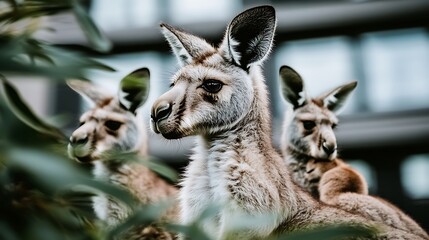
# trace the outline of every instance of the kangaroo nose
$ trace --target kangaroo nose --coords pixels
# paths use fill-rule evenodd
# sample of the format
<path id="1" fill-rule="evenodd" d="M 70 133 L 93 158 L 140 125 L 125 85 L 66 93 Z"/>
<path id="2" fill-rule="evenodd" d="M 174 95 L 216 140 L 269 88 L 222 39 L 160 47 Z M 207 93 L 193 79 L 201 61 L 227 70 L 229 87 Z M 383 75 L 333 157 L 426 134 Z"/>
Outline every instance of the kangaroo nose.
<path id="1" fill-rule="evenodd" d="M 172 106 L 169 102 L 165 101 L 161 101 L 159 102 L 153 106 L 152 110 L 151 117 L 154 122 L 157 122 L 168 117 L 171 114 L 172 110 Z"/>
<path id="2" fill-rule="evenodd" d="M 71 136 L 69 140 L 70 144 L 73 146 L 83 145 L 87 143 L 88 141 L 88 136 L 86 135 L 82 137 L 79 137 Z"/>
<path id="3" fill-rule="evenodd" d="M 323 142 L 322 147 L 325 153 L 329 156 L 335 152 L 337 148 L 336 149 L 336 144 L 332 143 Z"/>

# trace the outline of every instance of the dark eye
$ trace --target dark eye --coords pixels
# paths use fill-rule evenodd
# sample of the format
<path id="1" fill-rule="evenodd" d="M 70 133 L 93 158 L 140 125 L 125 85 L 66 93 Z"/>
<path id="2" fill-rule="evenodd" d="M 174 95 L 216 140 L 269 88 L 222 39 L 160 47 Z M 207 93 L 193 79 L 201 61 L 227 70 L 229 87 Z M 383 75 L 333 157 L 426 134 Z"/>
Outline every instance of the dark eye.
<path id="1" fill-rule="evenodd" d="M 85 124 L 85 122 L 83 121 L 79 123 L 79 127 Z"/>
<path id="2" fill-rule="evenodd" d="M 210 80 L 205 80 L 203 84 L 202 83 L 202 88 L 206 91 L 210 93 L 215 93 L 219 92 L 222 88 L 223 84 L 221 81 L 217 80 L 209 79 Z"/>
<path id="3" fill-rule="evenodd" d="M 114 131 L 118 130 L 122 124 L 121 122 L 110 120 L 109 120 L 104 123 L 104 124 L 109 130 Z"/>
<path id="4" fill-rule="evenodd" d="M 302 124 L 303 122 L 303 126 L 305 130 L 312 130 L 316 125 L 314 121 L 303 121 Z"/>
<path id="5" fill-rule="evenodd" d="M 333 128 L 331 129 L 335 129 L 337 126 L 337 124 L 333 123 L 331 127 Z"/>
<path id="6" fill-rule="evenodd" d="M 175 83 L 174 85 L 174 82 L 172 82 L 169 87 L 172 88 L 170 87 L 174 87 Z"/>

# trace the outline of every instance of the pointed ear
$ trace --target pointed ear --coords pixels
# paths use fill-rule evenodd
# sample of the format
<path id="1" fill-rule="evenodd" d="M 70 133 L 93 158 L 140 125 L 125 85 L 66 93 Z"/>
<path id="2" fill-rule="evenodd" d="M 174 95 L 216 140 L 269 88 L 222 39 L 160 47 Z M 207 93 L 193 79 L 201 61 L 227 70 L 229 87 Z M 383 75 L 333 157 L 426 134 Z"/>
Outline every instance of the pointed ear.
<path id="1" fill-rule="evenodd" d="M 343 106 L 350 95 L 351 92 L 355 89 L 357 85 L 357 81 L 354 81 L 336 88 L 333 90 L 327 93 L 318 98 L 322 100 L 325 107 L 334 112 L 338 112 Z"/>
<path id="2" fill-rule="evenodd" d="M 162 33 L 168 42 L 182 67 L 183 66 L 190 64 L 193 60 L 205 55 L 210 52 L 214 52 L 216 50 L 203 39 L 177 29 L 165 23 L 161 23 L 160 25 Z"/>
<path id="3" fill-rule="evenodd" d="M 69 87 L 81 95 L 86 100 L 91 104 L 96 104 L 100 103 L 105 100 L 113 98 L 112 94 L 109 93 L 109 92 L 102 88 L 91 83 L 91 82 L 79 80 L 67 80 L 66 82 Z"/>
<path id="4" fill-rule="evenodd" d="M 280 68 L 280 74 L 282 90 L 283 95 L 285 99 L 292 104 L 294 109 L 296 109 L 306 104 L 307 103 L 307 99 L 304 86 L 304 83 L 301 76 L 293 69 L 290 67 L 285 65 Z"/>
<path id="5" fill-rule="evenodd" d="M 120 83 L 120 87 L 118 97 L 119 95 L 119 102 L 122 108 L 133 113 L 136 113 L 136 111 L 146 100 L 149 93 L 150 79 L 150 74 L 149 69 L 145 68 L 141 68 L 134 71 L 123 78 Z"/>
<path id="6" fill-rule="evenodd" d="M 226 58 L 245 69 L 249 68 L 249 65 L 261 62 L 266 58 L 271 50 L 276 24 L 276 20 L 275 9 L 271 6 L 261 6 L 253 8 L 247 10 L 238 15 L 232 20 L 227 29 L 225 37 L 220 47 L 223 51 Z"/>

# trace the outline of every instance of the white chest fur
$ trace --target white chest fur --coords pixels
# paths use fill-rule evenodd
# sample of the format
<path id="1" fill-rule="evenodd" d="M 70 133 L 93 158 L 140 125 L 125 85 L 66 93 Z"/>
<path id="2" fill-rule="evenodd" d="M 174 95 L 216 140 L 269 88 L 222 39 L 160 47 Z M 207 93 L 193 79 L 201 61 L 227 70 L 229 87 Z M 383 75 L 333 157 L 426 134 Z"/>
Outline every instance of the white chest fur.
<path id="1" fill-rule="evenodd" d="M 182 223 L 187 224 L 194 222 L 198 219 L 198 223 L 208 235 L 223 238 L 228 231 L 232 228 L 237 227 L 237 219 L 243 215 L 255 217 L 269 214 L 280 211 L 280 206 L 279 199 L 276 198 L 275 190 L 263 185 L 267 183 L 264 168 L 259 165 L 261 157 L 259 151 L 250 144 L 248 148 L 244 148 L 240 151 L 237 151 L 237 146 L 218 142 L 208 149 L 204 143 L 200 143 L 194 150 L 194 154 L 191 162 L 186 172 L 180 196 L 181 197 L 182 213 L 181 217 Z M 251 229 L 249 235 L 254 236 L 254 234 L 263 236 L 268 235 L 278 223 L 281 220 L 274 216 L 273 218 L 267 218 L 266 224 L 260 224 L 251 228 L 246 227 L 246 229 Z M 209 207 L 214 208 L 219 207 L 223 210 L 214 211 L 216 214 L 211 215 L 203 220 L 197 218 Z M 255 161 L 246 161 L 250 159 L 255 159 Z"/>

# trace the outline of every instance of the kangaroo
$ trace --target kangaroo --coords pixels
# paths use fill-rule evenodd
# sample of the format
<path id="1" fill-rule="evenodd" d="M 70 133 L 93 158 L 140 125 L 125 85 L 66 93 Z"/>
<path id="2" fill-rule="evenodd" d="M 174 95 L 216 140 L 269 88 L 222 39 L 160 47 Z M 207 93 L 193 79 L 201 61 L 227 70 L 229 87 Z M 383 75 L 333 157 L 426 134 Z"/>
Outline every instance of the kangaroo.
<path id="1" fill-rule="evenodd" d="M 239 14 L 231 21 L 226 30 L 225 36 L 219 47 L 214 47 L 203 39 L 163 23 L 161 25 L 162 32 L 177 58 L 181 67 L 172 77 L 171 88 L 157 99 L 152 106 L 151 115 L 152 130 L 167 139 L 178 139 L 190 136 L 197 136 L 196 144 L 181 182 L 179 197 L 181 208 L 180 220 L 182 224 L 196 223 L 207 235 L 215 239 L 258 239 L 310 228 L 335 224 L 356 224 L 369 228 L 378 227 L 382 233 L 371 237 L 375 239 L 393 239 L 397 236 L 412 240 L 399 230 L 391 231 L 389 227 L 369 221 L 362 216 L 320 203 L 292 182 L 285 163 L 273 145 L 271 134 L 271 118 L 269 110 L 268 94 L 262 72 L 261 65 L 271 51 L 276 24 L 275 9 L 270 6 L 261 6 L 249 9 Z M 247 216 L 246 220 L 267 216 L 263 221 L 251 222 L 244 226 L 236 226 L 244 220 L 239 216 Z M 220 207 L 213 210 L 215 214 L 202 219 L 198 218 L 213 204 Z"/>
<path id="2" fill-rule="evenodd" d="M 176 197 L 178 192 L 177 188 L 169 184 L 141 163 L 133 162 L 125 162 L 106 158 L 109 151 L 135 152 L 141 156 L 147 156 L 147 138 L 143 122 L 137 110 L 144 102 L 148 93 L 149 77 L 149 69 L 143 68 L 131 73 L 121 81 L 121 88 L 117 97 L 100 87 L 84 81 L 76 80 L 71 80 L 67 82 L 70 87 L 90 101 L 95 106 L 80 116 L 80 126 L 72 133 L 68 147 L 68 153 L 71 158 L 82 163 L 89 163 L 93 165 L 93 174 L 95 178 L 125 188 L 142 204 L 150 204 Z M 111 227 L 116 225 L 129 216 L 131 209 L 104 195 L 93 196 L 93 206 L 96 216 Z M 174 235 L 154 225 L 141 229 L 135 229 L 127 233 L 126 239 L 173 239 Z M 175 221 L 178 216 L 177 208 L 172 207 L 162 219 L 166 221 Z M 132 81 L 136 83 L 134 87 L 127 83 Z"/>
<path id="3" fill-rule="evenodd" d="M 283 154 L 290 170 L 294 181 L 324 203 L 341 208 L 347 211 L 360 214 L 367 218 L 416 235 L 416 238 L 428 239 L 427 233 L 413 220 L 399 209 L 381 198 L 369 196 L 366 180 L 362 175 L 337 157 L 337 144 L 334 129 L 338 123 L 337 114 L 358 83 L 354 82 L 343 85 L 316 98 L 308 98 L 305 93 L 304 83 L 298 72 L 287 66 L 283 66 L 280 71 L 283 87 L 284 98 L 291 103 L 294 110 L 291 116 L 285 120 L 282 148 Z"/>

